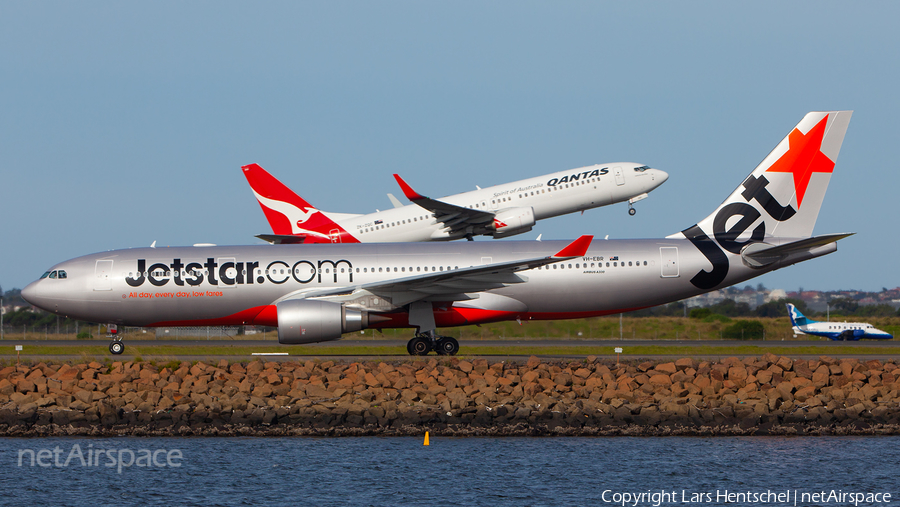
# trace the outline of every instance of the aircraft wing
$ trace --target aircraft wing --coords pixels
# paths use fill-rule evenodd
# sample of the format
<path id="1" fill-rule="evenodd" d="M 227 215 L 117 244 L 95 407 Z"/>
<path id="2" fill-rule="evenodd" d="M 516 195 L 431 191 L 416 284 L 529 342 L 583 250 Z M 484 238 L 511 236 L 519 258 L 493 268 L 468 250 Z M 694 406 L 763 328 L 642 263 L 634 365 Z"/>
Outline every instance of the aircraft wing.
<path id="1" fill-rule="evenodd" d="M 451 229 L 451 233 L 463 231 L 470 227 L 474 228 L 485 227 L 492 223 L 494 219 L 494 214 L 490 212 L 463 207 L 430 198 L 422 195 L 413 190 L 398 174 L 393 174 L 408 200 L 435 214 L 435 220 L 442 223 Z"/>
<path id="2" fill-rule="evenodd" d="M 526 282 L 527 278 L 517 274 L 517 272 L 534 268 L 583 256 L 592 242 L 593 236 L 583 235 L 558 252 L 551 255 L 435 272 L 357 285 L 292 293 L 280 299 L 274 303 L 289 299 L 331 299 L 344 300 L 349 302 L 368 295 L 380 296 L 391 302 L 395 308 L 417 301 L 449 301 L 474 299 L 466 293 L 475 293 L 506 286 L 512 284 Z"/>

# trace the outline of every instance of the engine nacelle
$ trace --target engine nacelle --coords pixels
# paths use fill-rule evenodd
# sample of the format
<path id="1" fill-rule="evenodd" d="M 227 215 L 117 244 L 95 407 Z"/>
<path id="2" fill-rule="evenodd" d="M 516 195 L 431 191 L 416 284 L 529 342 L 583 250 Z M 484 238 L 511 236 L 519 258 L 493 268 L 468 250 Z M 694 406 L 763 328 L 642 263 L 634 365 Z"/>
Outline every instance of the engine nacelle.
<path id="1" fill-rule="evenodd" d="M 368 328 L 368 312 L 344 308 L 343 304 L 325 301 L 311 300 L 288 300 L 277 304 L 278 341 L 283 344 L 297 344 L 312 343 L 339 339 L 343 333 L 357 331 Z"/>
<path id="2" fill-rule="evenodd" d="M 492 227 L 495 231 L 492 235 L 496 238 L 512 236 L 530 231 L 535 223 L 534 211 L 532 207 L 521 207 L 506 210 L 499 212 L 495 215 Z"/>

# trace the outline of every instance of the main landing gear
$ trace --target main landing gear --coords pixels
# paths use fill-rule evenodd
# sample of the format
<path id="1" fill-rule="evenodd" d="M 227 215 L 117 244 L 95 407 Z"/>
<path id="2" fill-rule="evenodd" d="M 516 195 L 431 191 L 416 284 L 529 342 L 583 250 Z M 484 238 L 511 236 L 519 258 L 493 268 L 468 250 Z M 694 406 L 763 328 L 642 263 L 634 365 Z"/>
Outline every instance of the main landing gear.
<path id="1" fill-rule="evenodd" d="M 108 338 L 113 339 L 109 346 L 109 351 L 114 355 L 121 355 L 124 351 L 125 347 L 121 337 L 117 332 L 117 326 L 114 324 L 110 324 L 107 326 L 108 332 Z"/>
<path id="2" fill-rule="evenodd" d="M 438 336 L 432 331 L 427 333 L 420 333 L 408 342 L 407 348 L 409 355 L 422 356 L 428 355 L 433 350 L 439 355 L 447 355 L 452 356 L 457 354 L 459 350 L 459 343 L 454 337 Z"/>
<path id="3" fill-rule="evenodd" d="M 633 217 L 636 213 L 636 209 L 629 204 L 628 214 Z"/>

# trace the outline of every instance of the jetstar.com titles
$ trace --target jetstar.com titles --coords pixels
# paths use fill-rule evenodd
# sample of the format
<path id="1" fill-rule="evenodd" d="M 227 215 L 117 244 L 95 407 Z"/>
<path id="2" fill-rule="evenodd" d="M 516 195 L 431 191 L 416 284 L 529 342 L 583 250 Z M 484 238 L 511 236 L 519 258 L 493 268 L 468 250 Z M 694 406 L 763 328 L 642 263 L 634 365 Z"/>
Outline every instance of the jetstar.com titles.
<path id="1" fill-rule="evenodd" d="M 349 283 L 353 281 L 352 264 L 346 260 L 319 260 L 315 262 L 307 260 L 299 260 L 290 265 L 287 261 L 277 260 L 271 261 L 264 268 L 259 261 L 248 261 L 238 262 L 232 258 L 208 258 L 205 262 L 195 261 L 184 262 L 179 258 L 174 258 L 171 263 L 153 263 L 148 268 L 146 259 L 137 259 L 136 271 L 126 274 L 126 283 L 132 287 L 140 287 L 146 282 L 160 288 L 171 282 L 178 286 L 198 286 L 206 280 L 210 285 L 246 285 L 269 283 L 282 284 L 292 279 L 301 284 L 311 283 L 314 279 L 321 284 L 323 271 L 327 276 L 333 273 L 333 281 L 337 283 L 339 274 L 347 274 Z"/>

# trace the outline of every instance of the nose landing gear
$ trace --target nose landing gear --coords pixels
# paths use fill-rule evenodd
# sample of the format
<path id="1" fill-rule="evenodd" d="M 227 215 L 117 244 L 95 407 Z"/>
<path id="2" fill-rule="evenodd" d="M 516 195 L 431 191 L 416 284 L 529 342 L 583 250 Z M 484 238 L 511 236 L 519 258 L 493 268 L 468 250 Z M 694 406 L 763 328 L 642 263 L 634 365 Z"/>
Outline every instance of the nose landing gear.
<path id="1" fill-rule="evenodd" d="M 124 343 L 120 340 L 122 339 L 117 337 L 109 344 L 109 351 L 114 355 L 121 355 L 124 351 Z"/>
<path id="2" fill-rule="evenodd" d="M 118 334 L 117 329 L 117 325 L 113 324 L 109 324 L 107 327 L 108 333 L 107 337 L 113 339 L 109 346 L 109 350 L 111 354 L 115 355 L 119 355 L 123 353 L 125 348 L 121 338 Z"/>
<path id="3" fill-rule="evenodd" d="M 644 199 L 648 197 L 648 193 L 643 193 L 639 195 L 632 198 L 628 200 L 628 204 L 629 208 L 628 212 L 630 216 L 634 216 L 636 214 L 636 210 L 633 206 L 633 204 Z"/>

